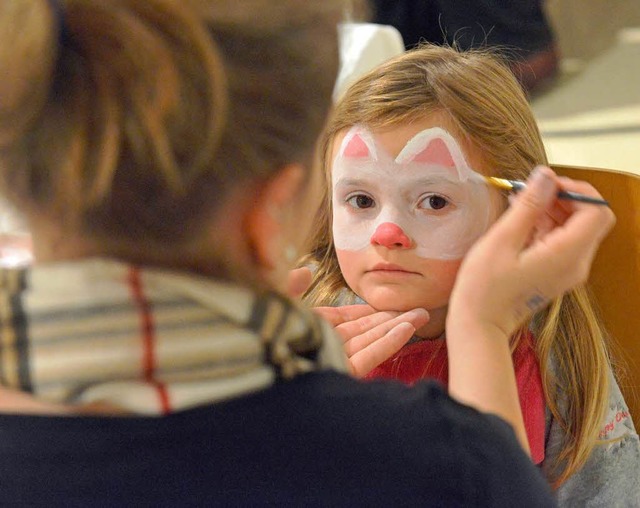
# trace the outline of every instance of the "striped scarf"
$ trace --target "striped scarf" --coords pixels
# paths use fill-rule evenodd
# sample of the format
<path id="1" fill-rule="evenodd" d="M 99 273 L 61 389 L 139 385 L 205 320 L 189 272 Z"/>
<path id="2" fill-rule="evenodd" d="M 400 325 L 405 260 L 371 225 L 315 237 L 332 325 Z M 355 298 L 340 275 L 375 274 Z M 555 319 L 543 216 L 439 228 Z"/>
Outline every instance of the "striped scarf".
<path id="1" fill-rule="evenodd" d="M 28 269 L 0 269 L 0 382 L 3 386 L 28 392 L 49 401 L 76 404 L 108 403 L 138 414 L 161 414 L 240 396 L 269 387 L 279 378 L 290 379 L 300 374 L 323 369 L 346 370 L 346 361 L 341 345 L 328 325 L 281 296 L 270 292 L 256 293 L 247 289 L 187 274 L 139 268 L 113 261 L 96 259 L 77 262 L 37 265 Z"/>

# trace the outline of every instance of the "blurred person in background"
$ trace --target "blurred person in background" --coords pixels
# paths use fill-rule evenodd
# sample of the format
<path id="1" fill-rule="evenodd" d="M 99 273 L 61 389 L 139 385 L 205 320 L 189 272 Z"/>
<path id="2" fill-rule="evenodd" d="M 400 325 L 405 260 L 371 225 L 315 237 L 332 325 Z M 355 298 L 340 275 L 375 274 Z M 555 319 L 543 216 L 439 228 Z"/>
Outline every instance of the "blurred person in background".
<path id="1" fill-rule="evenodd" d="M 461 50 L 484 47 L 497 47 L 502 49 L 509 58 L 511 69 L 529 94 L 538 92 L 555 78 L 558 71 L 559 57 L 552 29 L 543 8 L 543 0 L 370 0 L 375 22 L 394 26 L 400 31 L 407 49 L 414 47 L 421 41 L 454 46 Z"/>

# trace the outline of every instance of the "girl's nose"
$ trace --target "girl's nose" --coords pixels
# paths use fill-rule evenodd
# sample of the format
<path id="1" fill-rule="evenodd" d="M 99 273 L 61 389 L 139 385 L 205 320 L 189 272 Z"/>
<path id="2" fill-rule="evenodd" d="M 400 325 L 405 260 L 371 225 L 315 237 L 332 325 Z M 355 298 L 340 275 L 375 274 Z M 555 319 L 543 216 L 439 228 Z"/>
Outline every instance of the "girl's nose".
<path id="1" fill-rule="evenodd" d="M 409 248 L 411 245 L 411 241 L 409 238 L 399 226 L 393 223 L 386 222 L 379 225 L 370 240 L 372 245 L 378 245 L 390 248 Z"/>

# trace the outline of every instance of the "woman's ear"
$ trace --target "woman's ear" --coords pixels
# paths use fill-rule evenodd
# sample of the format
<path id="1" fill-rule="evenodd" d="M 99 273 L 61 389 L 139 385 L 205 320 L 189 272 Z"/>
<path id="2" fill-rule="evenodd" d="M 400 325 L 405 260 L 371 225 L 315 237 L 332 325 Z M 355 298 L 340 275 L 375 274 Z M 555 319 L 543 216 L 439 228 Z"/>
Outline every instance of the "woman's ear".
<path id="1" fill-rule="evenodd" d="M 282 266 L 289 264 L 287 258 L 291 256 L 288 250 L 292 249 L 293 245 L 289 243 L 292 236 L 291 228 L 295 228 L 295 221 L 293 216 L 294 206 L 301 191 L 304 178 L 304 169 L 298 163 L 286 166 L 265 182 L 256 190 L 255 199 L 246 216 L 245 229 L 251 245 L 255 261 L 260 269 L 271 272 Z"/>

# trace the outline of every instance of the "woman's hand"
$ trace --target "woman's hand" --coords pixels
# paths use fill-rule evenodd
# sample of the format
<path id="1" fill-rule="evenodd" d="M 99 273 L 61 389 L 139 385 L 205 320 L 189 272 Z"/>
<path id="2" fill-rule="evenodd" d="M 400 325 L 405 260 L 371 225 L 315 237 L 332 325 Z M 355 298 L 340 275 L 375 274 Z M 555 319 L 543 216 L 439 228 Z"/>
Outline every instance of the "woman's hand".
<path id="1" fill-rule="evenodd" d="M 449 391 L 452 396 L 482 411 L 498 414 L 511 424 L 523 448 L 529 450 L 520 408 L 509 344 L 509 338 L 519 325 L 554 298 L 587 280 L 593 259 L 602 240 L 615 223 L 615 217 L 609 207 L 562 200 L 555 198 L 560 188 L 600 198 L 596 190 L 587 183 L 558 178 L 549 168 L 541 167 L 534 170 L 526 188 L 513 201 L 512 205 L 469 252 L 462 264 L 450 300 L 447 321 L 447 341 L 449 356 Z"/>
<path id="2" fill-rule="evenodd" d="M 389 358 L 404 346 L 411 338 L 417 329 L 427 324 L 430 314 L 424 309 L 415 309 L 405 312 L 378 311 L 367 305 L 350 305 L 338 307 L 319 307 L 312 309 L 332 324 L 343 340 L 345 349 L 353 374 L 359 377 L 363 376 Z"/>
<path id="3" fill-rule="evenodd" d="M 450 302 L 448 325 L 471 319 L 475 323 L 492 327 L 508 337 L 526 319 L 553 299 L 587 280 L 593 259 L 602 240 L 614 225 L 615 217 L 612 211 L 606 206 L 555 199 L 559 188 L 595 197 L 601 197 L 590 184 L 557 177 L 550 168 L 540 167 L 533 172 L 527 189 L 518 194 L 512 205 L 468 253 L 460 269 Z"/>

